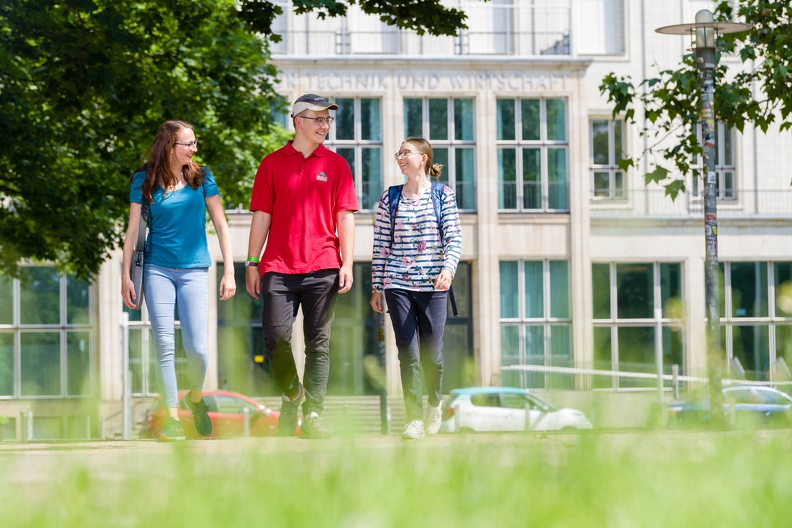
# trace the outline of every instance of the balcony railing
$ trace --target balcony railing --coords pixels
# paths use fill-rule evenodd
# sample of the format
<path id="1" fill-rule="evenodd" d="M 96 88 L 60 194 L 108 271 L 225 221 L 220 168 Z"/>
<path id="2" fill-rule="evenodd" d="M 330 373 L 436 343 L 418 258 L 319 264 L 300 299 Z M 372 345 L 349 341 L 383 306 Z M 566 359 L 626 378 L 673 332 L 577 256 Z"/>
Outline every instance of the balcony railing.
<path id="1" fill-rule="evenodd" d="M 624 190 L 625 199 L 614 199 L 592 198 L 590 204 L 590 217 L 595 218 L 604 218 L 617 216 L 670 217 L 703 217 L 704 204 L 701 195 L 694 195 L 689 192 L 679 194 L 675 200 L 668 197 L 663 189 L 649 189 Z M 733 199 L 718 199 L 717 204 L 718 216 L 722 218 L 737 218 L 758 216 L 792 218 L 792 190 L 734 190 Z"/>
<path id="2" fill-rule="evenodd" d="M 482 55 L 513 55 L 517 56 L 554 55 L 566 56 L 570 54 L 570 35 L 563 31 L 540 31 L 529 33 L 466 31 L 455 37 L 437 37 L 426 35 L 420 36 L 411 31 L 390 30 L 384 31 L 323 31 L 312 30 L 282 32 L 283 41 L 271 45 L 271 53 L 296 56 L 305 55 L 396 55 L 423 56 Z"/>
<path id="3" fill-rule="evenodd" d="M 454 36 L 419 35 L 414 31 L 403 30 L 382 23 L 377 16 L 364 13 L 353 5 L 344 17 L 320 20 L 310 15 L 296 15 L 293 3 L 288 0 L 274 0 L 284 12 L 273 23 L 274 32 L 283 37 L 280 42 L 270 44 L 272 54 L 294 56 L 325 55 L 468 56 L 472 55 L 523 56 L 570 55 L 571 3 L 558 0 L 547 2 L 536 1 L 529 4 L 513 3 L 484 3 L 477 1 L 453 2 L 453 7 L 463 10 L 468 15 L 467 28 Z"/>

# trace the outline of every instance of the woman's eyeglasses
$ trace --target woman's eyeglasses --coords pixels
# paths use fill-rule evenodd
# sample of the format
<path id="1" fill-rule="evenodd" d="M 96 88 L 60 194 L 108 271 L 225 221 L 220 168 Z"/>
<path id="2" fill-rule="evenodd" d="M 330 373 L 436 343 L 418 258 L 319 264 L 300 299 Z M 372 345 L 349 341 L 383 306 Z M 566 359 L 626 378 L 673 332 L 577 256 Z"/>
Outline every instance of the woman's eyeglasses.
<path id="1" fill-rule="evenodd" d="M 394 154 L 394 159 L 398 161 L 399 160 L 414 154 L 421 154 L 418 152 L 405 151 L 401 151 Z"/>
<path id="2" fill-rule="evenodd" d="M 189 148 L 197 148 L 198 140 L 199 139 L 195 139 L 194 141 L 187 143 L 174 142 L 177 145 L 187 146 Z"/>

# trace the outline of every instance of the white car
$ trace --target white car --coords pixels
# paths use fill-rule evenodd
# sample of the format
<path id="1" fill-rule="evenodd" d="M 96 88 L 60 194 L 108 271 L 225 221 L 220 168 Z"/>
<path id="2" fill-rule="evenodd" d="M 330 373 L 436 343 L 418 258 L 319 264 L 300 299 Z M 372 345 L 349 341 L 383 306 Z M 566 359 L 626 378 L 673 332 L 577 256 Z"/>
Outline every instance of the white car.
<path id="1" fill-rule="evenodd" d="M 442 432 L 469 431 L 540 431 L 592 429 L 592 424 L 581 411 L 569 408 L 559 408 L 526 390 L 509 387 L 474 387 L 452 390 L 444 405 L 443 421 L 441 427 Z"/>

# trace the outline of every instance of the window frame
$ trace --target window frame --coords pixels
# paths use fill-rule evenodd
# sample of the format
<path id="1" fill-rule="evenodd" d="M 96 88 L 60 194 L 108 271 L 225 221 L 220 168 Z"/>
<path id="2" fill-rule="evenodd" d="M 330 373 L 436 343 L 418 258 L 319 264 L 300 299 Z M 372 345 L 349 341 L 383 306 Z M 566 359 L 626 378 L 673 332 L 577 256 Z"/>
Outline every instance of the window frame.
<path id="1" fill-rule="evenodd" d="M 21 280 L 16 278 L 6 278 L 6 285 L 10 282 L 11 290 L 12 318 L 10 323 L 0 324 L 0 333 L 10 336 L 12 370 L 10 394 L 0 394 L 0 400 L 71 399 L 83 399 L 95 397 L 96 392 L 95 365 L 97 360 L 96 337 L 96 323 L 94 313 L 94 305 L 93 284 L 86 283 L 88 296 L 86 310 L 88 318 L 87 322 L 69 322 L 69 280 L 79 280 L 73 275 L 57 274 L 58 316 L 58 322 L 34 323 L 22 323 L 22 302 L 23 286 Z M 23 374 L 24 336 L 47 335 L 56 336 L 58 351 L 58 392 L 49 394 L 23 394 L 23 384 L 27 378 Z M 72 343 L 69 336 L 74 334 L 85 334 L 87 338 L 87 365 L 79 365 L 86 370 L 83 380 L 87 385 L 81 393 L 76 393 L 70 386 L 69 356 Z M 23 267 L 47 269 L 57 273 L 54 267 L 45 265 Z"/>
<path id="2" fill-rule="evenodd" d="M 538 354 L 530 354 L 526 347 L 526 342 L 529 329 L 542 328 L 542 366 L 560 366 L 556 364 L 562 359 L 568 363 L 561 366 L 571 366 L 574 359 L 573 326 L 571 293 L 570 261 L 565 259 L 505 259 L 499 261 L 499 266 L 503 263 L 517 263 L 517 291 L 518 313 L 516 317 L 504 317 L 502 313 L 503 305 L 499 303 L 499 324 L 502 341 L 505 328 L 518 328 L 518 341 L 517 354 L 513 358 L 514 362 L 504 362 L 503 352 L 501 352 L 501 365 L 537 365 Z M 529 317 L 526 313 L 526 272 L 525 263 L 542 263 L 542 317 Z M 564 262 L 566 266 L 567 317 L 554 317 L 551 291 L 559 286 L 552 284 L 552 269 L 550 264 L 554 262 Z M 520 371 L 519 375 L 521 388 L 540 388 L 549 386 L 551 374 Z M 553 354 L 553 328 L 566 328 L 569 344 L 568 353 L 565 357 Z M 537 375 L 545 377 L 540 387 L 534 387 Z M 502 282 L 499 288 L 502 294 L 504 286 Z M 499 275 L 502 281 L 502 274 L 499 269 Z M 503 351 L 503 342 L 500 349 Z"/>
<path id="3" fill-rule="evenodd" d="M 339 100 L 351 99 L 353 103 L 353 139 L 337 139 L 337 120 L 331 127 L 324 145 L 337 153 L 339 149 L 351 149 L 354 153 L 354 163 L 350 164 L 360 211 L 372 212 L 376 210 L 382 193 L 384 189 L 384 168 L 386 155 L 384 150 L 382 117 L 383 113 L 383 99 L 379 97 L 335 97 L 330 100 L 335 103 Z M 363 100 L 377 101 L 379 113 L 379 139 L 362 139 L 362 104 Z M 368 201 L 364 193 L 364 182 L 370 183 L 374 180 L 366 179 L 363 149 L 374 150 L 378 149 L 380 153 L 379 166 L 379 175 L 373 191 L 369 191 Z M 339 110 L 333 113 L 337 117 Z M 368 202 L 370 207 L 363 206 Z"/>
<path id="4" fill-rule="evenodd" d="M 417 96 L 403 96 L 402 101 L 402 113 L 405 135 L 411 135 L 408 128 L 405 100 L 420 100 L 422 108 L 421 119 L 421 136 L 427 139 L 431 144 L 433 151 L 443 149 L 447 151 L 448 155 L 447 163 L 441 174 L 440 181 L 444 182 L 455 192 L 459 213 L 476 212 L 477 208 L 477 162 L 478 156 L 476 134 L 476 97 L 439 97 Z M 460 185 L 464 185 L 468 182 L 458 181 L 458 174 L 461 170 L 457 170 L 456 153 L 471 149 L 473 156 L 471 169 L 472 175 L 470 194 L 474 203 L 472 208 L 466 207 L 464 201 L 468 191 L 460 192 Z M 470 101 L 473 109 L 471 128 L 473 132 L 473 139 L 456 139 L 456 120 L 455 101 Z M 430 105 L 431 100 L 446 101 L 447 120 L 446 124 L 448 133 L 446 138 L 435 138 L 431 136 Z M 433 163 L 438 162 L 436 153 Z"/>
<path id="5" fill-rule="evenodd" d="M 501 202 L 507 199 L 501 175 L 502 167 L 498 161 L 498 213 L 570 213 L 570 174 L 569 97 L 497 97 L 496 102 L 496 124 L 500 118 L 498 106 L 500 101 L 511 101 L 514 105 L 514 139 L 501 139 L 496 136 L 496 157 L 499 157 L 501 150 L 511 149 L 515 150 L 515 208 L 501 207 Z M 524 153 L 529 150 L 538 150 L 540 165 L 540 208 L 525 207 L 525 186 L 523 161 Z M 550 149 L 563 149 L 565 153 L 565 163 L 566 171 L 564 185 L 564 201 L 567 207 L 559 208 L 550 207 L 550 160 L 549 153 Z M 559 100 L 564 102 L 564 140 L 548 139 L 547 100 Z M 540 131 L 539 140 L 523 139 L 523 101 L 536 101 L 539 100 L 539 123 Z"/>
<path id="6" fill-rule="evenodd" d="M 591 197 L 592 201 L 623 201 L 627 199 L 627 191 L 628 171 L 621 170 L 618 165 L 619 160 L 624 157 L 625 147 L 625 121 L 621 119 L 590 117 L 589 122 L 589 152 Z M 598 121 L 607 121 L 608 147 L 608 161 L 604 164 L 596 164 L 594 158 L 594 123 Z M 596 176 L 598 174 L 607 173 L 608 187 L 603 194 L 598 192 L 596 184 Z M 617 122 L 621 125 L 621 144 L 618 149 L 622 153 L 617 155 L 617 148 L 615 137 L 615 126 Z M 621 185 L 617 183 L 617 174 L 621 174 Z"/>
<path id="7" fill-rule="evenodd" d="M 671 317 L 664 314 L 661 265 L 679 265 L 679 298 L 684 301 L 685 270 L 683 261 L 592 261 L 592 283 L 594 283 L 594 266 L 608 265 L 608 318 L 597 318 L 596 308 L 592 308 L 592 323 L 595 340 L 594 347 L 593 368 L 598 369 L 601 365 L 597 365 L 597 349 L 596 339 L 597 329 L 609 329 L 610 358 L 606 370 L 622 372 L 619 343 L 619 329 L 629 329 L 652 328 L 655 333 L 660 330 L 660 337 L 654 335 L 654 347 L 656 348 L 659 339 L 662 355 L 664 344 L 663 339 L 666 329 L 682 332 L 678 341 L 681 346 L 679 367 L 680 375 L 686 371 L 687 351 L 685 347 L 685 320 L 681 317 Z M 652 309 L 649 317 L 619 317 L 618 267 L 628 265 L 645 265 L 652 264 Z M 596 388 L 606 388 L 617 389 L 631 386 L 631 382 L 623 382 L 619 376 L 613 376 L 602 386 L 603 380 L 594 380 Z M 655 349 L 651 362 L 642 362 L 651 367 L 651 372 L 656 373 L 656 356 L 658 351 Z M 592 291 L 592 304 L 597 299 Z M 663 364 L 664 371 L 668 365 Z"/>

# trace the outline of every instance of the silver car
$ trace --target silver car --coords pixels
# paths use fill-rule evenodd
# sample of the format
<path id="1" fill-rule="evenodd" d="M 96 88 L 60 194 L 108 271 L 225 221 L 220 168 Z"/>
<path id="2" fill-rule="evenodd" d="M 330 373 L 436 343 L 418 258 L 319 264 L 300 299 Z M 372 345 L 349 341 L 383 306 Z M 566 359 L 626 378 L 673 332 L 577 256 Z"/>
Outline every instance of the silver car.
<path id="1" fill-rule="evenodd" d="M 592 429 L 592 424 L 581 411 L 570 408 L 559 408 L 527 390 L 509 387 L 474 387 L 452 390 L 443 405 L 444 411 L 441 432 L 468 431 L 540 431 Z"/>

